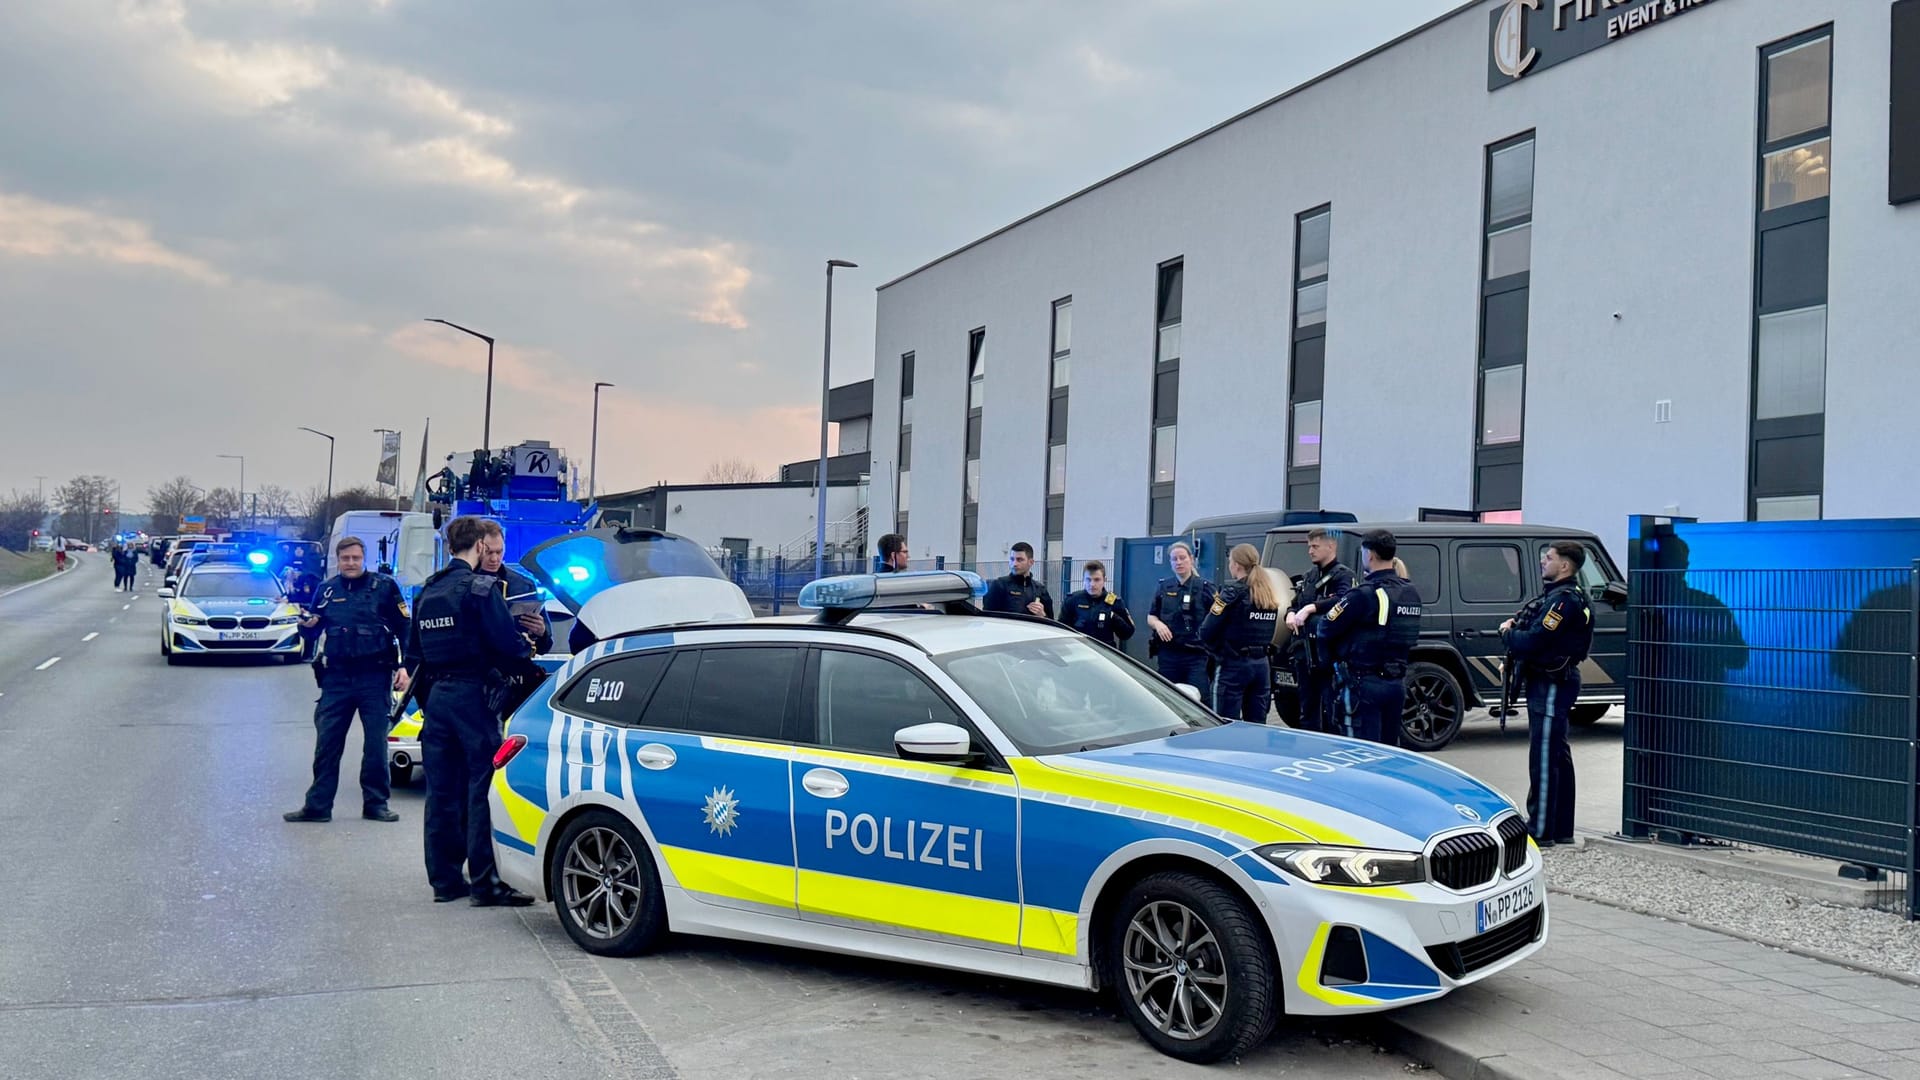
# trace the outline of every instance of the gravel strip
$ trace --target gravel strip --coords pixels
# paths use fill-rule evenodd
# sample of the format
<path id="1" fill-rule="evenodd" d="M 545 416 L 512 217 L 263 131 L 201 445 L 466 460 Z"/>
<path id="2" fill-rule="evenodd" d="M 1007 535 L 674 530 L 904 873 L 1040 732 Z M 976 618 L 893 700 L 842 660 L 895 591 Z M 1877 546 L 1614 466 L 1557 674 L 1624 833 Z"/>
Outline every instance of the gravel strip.
<path id="1" fill-rule="evenodd" d="M 1645 912 L 1693 922 L 1866 965 L 1920 977 L 1920 925 L 1894 913 L 1836 905 L 1799 896 L 1782 886 L 1720 878 L 1697 870 L 1643 860 L 1590 845 L 1582 850 L 1558 847 L 1545 851 L 1548 884 Z"/>

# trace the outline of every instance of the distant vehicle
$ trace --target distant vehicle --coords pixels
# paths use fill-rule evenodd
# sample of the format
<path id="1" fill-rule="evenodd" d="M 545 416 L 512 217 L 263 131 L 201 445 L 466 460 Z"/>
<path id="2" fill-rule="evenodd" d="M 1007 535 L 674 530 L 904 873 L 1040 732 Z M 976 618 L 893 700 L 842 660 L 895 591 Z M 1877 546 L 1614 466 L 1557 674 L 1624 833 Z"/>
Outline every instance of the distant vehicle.
<path id="1" fill-rule="evenodd" d="M 285 663 L 298 663 L 302 652 L 299 609 L 290 603 L 271 573 L 247 565 L 242 554 L 224 552 L 206 555 L 187 570 L 177 589 L 163 587 L 158 594 L 165 604 L 162 611 L 160 652 L 170 665 L 178 665 L 185 656 L 222 654 L 279 656 Z"/>
<path id="2" fill-rule="evenodd" d="M 1587 560 L 1578 580 L 1592 604 L 1595 631 L 1591 655 L 1581 666 L 1582 688 L 1570 717 L 1576 726 L 1596 723 L 1611 706 L 1624 703 L 1627 593 L 1625 581 L 1599 538 L 1588 531 L 1527 524 L 1513 525 L 1429 521 L 1337 525 L 1341 560 L 1361 577 L 1365 572 L 1358 541 L 1364 532 L 1380 527 L 1393 532 L 1423 604 L 1421 634 L 1406 675 L 1407 694 L 1402 724 L 1402 744 L 1416 750 L 1438 750 L 1457 736 L 1466 712 L 1473 707 L 1498 708 L 1502 691 L 1504 652 L 1498 626 L 1541 591 L 1538 564 L 1543 547 L 1554 540 L 1578 540 L 1587 550 Z M 1297 581 L 1309 567 L 1305 538 L 1311 526 L 1276 527 L 1267 534 L 1262 563 Z M 1299 712 L 1297 689 L 1287 664 L 1274 664 L 1274 702 L 1282 718 L 1293 723 Z M 1512 708 L 1523 700 L 1523 689 L 1514 687 Z"/>
<path id="3" fill-rule="evenodd" d="M 33 550 L 40 551 L 53 551 L 55 544 L 53 537 L 41 536 L 32 538 L 31 546 Z"/>
<path id="4" fill-rule="evenodd" d="M 360 539 L 365 546 L 366 567 L 392 576 L 409 600 L 442 563 L 440 539 L 433 514 L 391 510 L 357 510 L 344 513 L 335 520 L 324 550 L 325 564 L 320 576 L 329 577 L 338 573 L 337 545 L 349 535 Z"/>

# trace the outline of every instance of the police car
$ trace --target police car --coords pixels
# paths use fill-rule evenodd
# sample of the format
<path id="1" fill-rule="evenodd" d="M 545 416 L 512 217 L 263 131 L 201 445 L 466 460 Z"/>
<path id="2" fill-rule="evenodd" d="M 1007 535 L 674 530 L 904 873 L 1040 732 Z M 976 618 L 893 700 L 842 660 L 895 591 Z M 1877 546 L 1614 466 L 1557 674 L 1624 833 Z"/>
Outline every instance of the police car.
<path id="1" fill-rule="evenodd" d="M 160 651 L 169 664 L 178 664 L 188 656 L 222 654 L 278 656 L 285 662 L 297 662 L 300 656 L 299 609 L 288 602 L 282 589 L 271 573 L 248 562 L 244 555 L 208 554 L 189 565 L 175 587 L 162 588 L 158 595 L 162 602 Z"/>
<path id="2" fill-rule="evenodd" d="M 731 582 L 693 578 L 620 587 L 652 594 L 654 626 L 595 643 L 571 659 L 510 720 L 490 793 L 496 857 L 507 882 L 554 904 L 567 933 L 587 952 L 625 956 L 656 946 L 667 931 L 785 944 L 1109 992 L 1146 1040 L 1167 1054 L 1201 1063 L 1240 1054 L 1263 1039 L 1279 1014 L 1361 1014 L 1434 998 L 1516 963 L 1540 947 L 1548 927 L 1540 860 L 1510 799 L 1455 769 L 1418 755 L 1329 736 L 1221 720 L 1141 664 L 1048 621 L 977 614 L 978 578 L 939 572 L 827 579 L 802 591 L 811 619 L 751 619 Z"/>

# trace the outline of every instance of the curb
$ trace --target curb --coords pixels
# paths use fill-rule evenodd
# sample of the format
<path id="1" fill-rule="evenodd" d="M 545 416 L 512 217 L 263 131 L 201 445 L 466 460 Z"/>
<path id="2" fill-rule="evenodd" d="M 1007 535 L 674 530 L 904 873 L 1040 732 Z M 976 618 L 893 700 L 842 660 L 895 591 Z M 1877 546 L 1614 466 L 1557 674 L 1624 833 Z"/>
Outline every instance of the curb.
<path id="1" fill-rule="evenodd" d="M 41 578 L 8 588 L 0 591 L 0 600 L 25 590 L 65 577 L 65 572 L 57 570 Z M 77 566 L 80 560 L 70 553 L 69 562 Z"/>

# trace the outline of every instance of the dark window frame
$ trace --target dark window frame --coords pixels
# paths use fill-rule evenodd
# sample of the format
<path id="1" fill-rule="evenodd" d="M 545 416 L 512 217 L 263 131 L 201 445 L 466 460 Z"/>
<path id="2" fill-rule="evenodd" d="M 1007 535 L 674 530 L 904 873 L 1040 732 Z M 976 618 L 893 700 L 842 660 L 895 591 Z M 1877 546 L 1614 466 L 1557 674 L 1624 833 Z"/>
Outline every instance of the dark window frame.
<path id="1" fill-rule="evenodd" d="M 908 402 L 913 399 L 913 390 L 915 351 L 907 351 L 901 355 L 901 389 L 898 419 L 898 433 L 895 472 L 910 471 L 912 431 L 912 425 L 907 416 Z M 910 508 L 897 506 L 898 486 L 896 481 L 895 491 L 896 499 L 896 531 L 905 536 L 904 521 Z"/>
<path id="2" fill-rule="evenodd" d="M 676 653 L 671 645 L 656 648 L 623 652 L 606 655 L 583 667 L 551 696 L 554 709 L 585 720 L 628 729 L 639 729 L 638 717 L 642 715 L 661 683 Z M 598 672 L 608 667 L 627 664 L 656 657 L 663 659 L 662 665 L 642 694 L 630 700 L 622 699 L 621 704 L 632 709 L 635 719 L 631 721 L 590 713 L 583 706 L 570 703 L 565 700 Z"/>
<path id="3" fill-rule="evenodd" d="M 984 442 L 984 386 L 981 406 L 972 405 L 972 385 L 976 371 L 983 360 L 987 328 L 983 325 L 969 331 L 963 400 L 966 405 L 966 422 L 963 429 L 963 452 L 961 486 L 961 548 L 977 547 L 978 500 L 970 501 L 967 480 L 969 463 L 981 460 Z M 977 424 L 981 433 L 978 438 L 970 437 Z"/>
<path id="4" fill-rule="evenodd" d="M 1494 604 L 1523 603 L 1529 594 L 1526 574 L 1528 546 L 1520 540 L 1477 540 L 1457 542 L 1453 545 L 1454 563 L 1452 567 L 1453 588 L 1452 599 L 1461 604 Z M 1513 582 L 1517 591 L 1517 595 L 1482 599 L 1470 598 L 1465 591 L 1470 577 L 1462 570 L 1460 562 L 1463 553 L 1477 549 L 1504 549 L 1514 552 Z"/>
<path id="5" fill-rule="evenodd" d="M 1320 510 L 1326 423 L 1325 392 L 1325 346 L 1327 319 L 1306 327 L 1300 326 L 1300 293 L 1303 288 L 1318 284 L 1330 286 L 1332 205 L 1329 201 L 1295 214 L 1293 226 L 1293 267 L 1289 292 L 1289 312 L 1287 405 L 1283 425 L 1286 435 L 1284 462 L 1287 508 Z M 1319 464 L 1300 466 L 1294 464 L 1295 439 L 1299 436 L 1294 420 L 1298 407 L 1312 401 L 1319 401 L 1321 437 Z M 1326 272 L 1302 278 L 1302 239 L 1306 223 L 1322 216 L 1327 217 L 1328 247 Z M 1319 342 L 1319 393 L 1312 397 L 1300 397 L 1302 369 L 1301 348 L 1315 341 Z M 1310 491 L 1314 506 L 1300 506 L 1295 497 L 1305 498 Z"/>
<path id="6" fill-rule="evenodd" d="M 984 761 L 964 766 L 946 766 L 950 768 L 998 772 L 1011 774 L 1011 769 L 1003 756 L 949 693 L 909 662 L 886 652 L 839 643 L 829 644 L 811 644 L 805 647 L 798 714 L 794 718 L 795 746 L 870 757 L 879 762 L 900 762 L 898 755 L 884 755 L 862 750 L 833 746 L 819 741 L 819 718 L 818 714 L 819 672 L 821 657 L 828 652 L 846 653 L 875 658 L 894 664 L 917 678 L 943 702 L 954 716 L 956 725 L 962 727 L 984 752 Z"/>
<path id="7" fill-rule="evenodd" d="M 1051 491 L 1051 456 L 1053 447 L 1067 445 L 1070 415 L 1071 368 L 1067 385 L 1058 385 L 1057 367 L 1064 359 L 1070 366 L 1072 353 L 1071 338 L 1064 350 L 1059 343 L 1060 314 L 1063 307 L 1071 312 L 1074 297 L 1069 294 L 1053 301 L 1050 308 L 1049 361 L 1048 370 L 1049 400 L 1046 441 L 1043 451 L 1043 541 L 1060 541 L 1064 538 L 1047 528 L 1048 511 L 1059 510 L 1064 517 L 1065 483 L 1059 495 Z"/>
<path id="8" fill-rule="evenodd" d="M 1476 350 L 1474 389 L 1476 403 L 1471 445 L 1473 506 L 1476 511 L 1521 510 L 1520 498 L 1498 500 L 1501 505 L 1489 505 L 1485 500 L 1485 479 L 1491 470 L 1512 466 L 1524 467 L 1526 396 L 1525 368 L 1530 342 L 1514 354 L 1501 354 L 1499 363 L 1487 363 L 1489 299 L 1528 289 L 1524 319 L 1530 329 L 1531 259 L 1528 270 L 1491 280 L 1487 278 L 1491 238 L 1496 233 L 1533 223 L 1537 184 L 1538 145 L 1536 129 L 1530 129 L 1486 145 L 1483 149 L 1482 204 Z M 1482 443 L 1486 423 L 1485 374 L 1490 368 L 1522 366 L 1520 440 L 1488 446 Z M 1530 181 L 1527 213 L 1500 221 L 1497 226 L 1491 221 L 1495 154 L 1528 143 L 1533 143 L 1533 176 Z"/>
<path id="9" fill-rule="evenodd" d="M 1184 335 L 1181 345 L 1182 356 L 1164 360 L 1161 355 L 1162 331 L 1173 326 L 1184 326 L 1184 299 L 1185 279 L 1184 254 L 1163 261 L 1156 266 L 1156 289 L 1153 326 L 1153 381 L 1150 385 L 1152 408 L 1149 430 L 1149 510 L 1148 533 L 1154 536 L 1171 535 L 1173 530 L 1172 502 L 1177 479 L 1178 445 L 1178 380 L 1181 360 L 1184 355 Z M 1175 428 L 1175 481 L 1160 482 L 1155 480 L 1155 451 L 1159 430 L 1166 427 Z M 1171 422 L 1160 423 L 1159 389 L 1162 376 L 1170 376 L 1175 391 Z M 1166 501 L 1168 510 L 1163 518 L 1155 514 L 1154 509 L 1161 499 Z M 1166 314 L 1170 306 L 1177 308 L 1169 318 Z"/>

